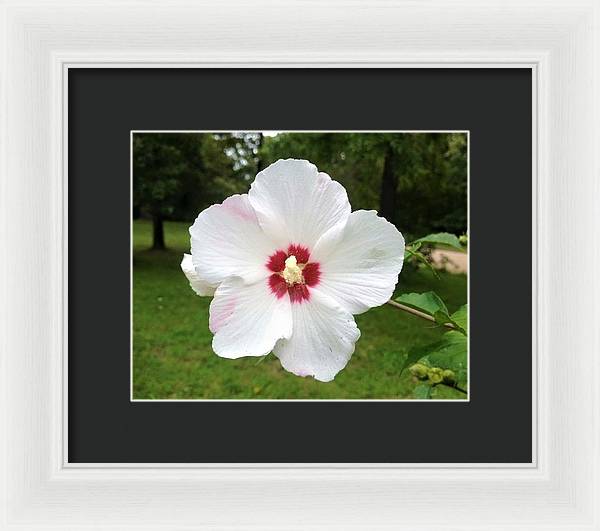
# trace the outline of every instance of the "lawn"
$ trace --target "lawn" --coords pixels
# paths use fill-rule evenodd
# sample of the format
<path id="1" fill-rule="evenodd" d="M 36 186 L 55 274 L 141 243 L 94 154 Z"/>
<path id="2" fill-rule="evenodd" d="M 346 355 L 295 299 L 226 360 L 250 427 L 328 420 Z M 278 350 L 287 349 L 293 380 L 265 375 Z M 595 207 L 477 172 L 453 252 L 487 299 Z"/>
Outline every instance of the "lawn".
<path id="1" fill-rule="evenodd" d="M 402 365 L 409 348 L 416 345 L 424 345 L 438 340 L 443 332 L 440 328 L 386 305 L 355 317 L 361 333 L 355 352 L 347 366 L 332 382 L 322 383 L 310 378 L 300 378 L 284 371 L 273 353 L 264 358 L 221 359 L 211 349 L 212 335 L 208 328 L 210 298 L 195 296 L 180 268 L 182 254 L 189 251 L 188 223 L 167 222 L 165 228 L 167 251 L 151 251 L 151 224 L 144 220 L 136 220 L 133 225 L 133 395 L 135 399 L 260 399 L 287 398 L 291 399 L 410 398 L 414 384 L 408 371 L 400 375 Z M 443 273 L 438 281 L 429 272 L 407 268 L 401 273 L 397 293 L 434 290 L 445 300 L 451 313 L 467 301 L 467 276 Z M 463 394 L 443 386 L 436 386 L 431 398 L 464 398 Z"/>

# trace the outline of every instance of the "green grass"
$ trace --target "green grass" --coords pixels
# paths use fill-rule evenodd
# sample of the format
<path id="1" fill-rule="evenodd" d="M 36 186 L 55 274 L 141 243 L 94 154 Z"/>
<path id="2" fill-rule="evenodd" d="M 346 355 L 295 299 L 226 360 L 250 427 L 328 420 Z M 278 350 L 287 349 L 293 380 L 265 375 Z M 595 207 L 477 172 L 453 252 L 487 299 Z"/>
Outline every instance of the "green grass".
<path id="1" fill-rule="evenodd" d="M 330 398 L 412 398 L 413 381 L 408 371 L 400 372 L 407 350 L 414 345 L 424 345 L 438 340 L 444 331 L 420 319 L 386 305 L 355 317 L 361 333 L 355 352 L 346 368 L 339 373 L 333 382 L 323 383 L 310 378 L 300 378 L 284 371 L 273 354 L 261 361 L 257 357 L 232 360 L 219 358 L 211 349 L 212 335 L 208 328 L 210 298 L 195 296 L 180 268 L 182 253 L 189 252 L 188 223 L 168 222 L 165 227 L 167 251 L 151 251 L 151 224 L 141 219 L 133 224 L 133 393 L 135 399 L 203 399 Z M 442 273 L 442 280 L 436 280 L 430 273 L 406 268 L 400 276 L 397 292 L 437 291 L 452 312 L 467 301 L 467 277 Z M 443 386 L 436 386 L 432 398 L 464 398 L 463 394 Z"/>

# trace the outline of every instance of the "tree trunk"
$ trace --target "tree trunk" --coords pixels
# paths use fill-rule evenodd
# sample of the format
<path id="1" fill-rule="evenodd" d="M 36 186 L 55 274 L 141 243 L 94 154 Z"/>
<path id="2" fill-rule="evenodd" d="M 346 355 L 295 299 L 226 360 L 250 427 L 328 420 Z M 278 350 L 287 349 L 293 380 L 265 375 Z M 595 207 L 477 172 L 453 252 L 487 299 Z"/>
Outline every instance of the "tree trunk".
<path id="1" fill-rule="evenodd" d="M 398 175 L 396 169 L 396 158 L 391 146 L 389 146 L 386 152 L 382 177 L 380 195 L 380 208 L 379 215 L 383 217 L 390 222 L 394 224 L 396 213 L 396 206 L 398 179 Z"/>
<path id="2" fill-rule="evenodd" d="M 153 241 L 152 250 L 164 250 L 165 248 L 164 236 L 163 219 L 160 214 L 154 214 L 152 220 L 153 218 Z"/>

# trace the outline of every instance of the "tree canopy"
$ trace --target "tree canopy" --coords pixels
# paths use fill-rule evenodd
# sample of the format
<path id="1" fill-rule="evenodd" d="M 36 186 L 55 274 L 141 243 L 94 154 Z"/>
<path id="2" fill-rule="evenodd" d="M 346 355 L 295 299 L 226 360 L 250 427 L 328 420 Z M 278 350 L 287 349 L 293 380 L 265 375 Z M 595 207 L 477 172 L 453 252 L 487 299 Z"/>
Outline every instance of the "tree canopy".
<path id="1" fill-rule="evenodd" d="M 467 134 L 463 133 L 283 133 L 272 135 L 241 133 L 135 133 L 133 140 L 133 199 L 135 211 L 154 220 L 154 249 L 163 248 L 162 223 L 164 219 L 192 221 L 200 211 L 232 194 L 246 192 L 257 172 L 280 158 L 305 158 L 345 186 L 353 209 L 373 209 L 397 226 L 407 237 L 436 232 L 465 233 L 467 225 Z"/>

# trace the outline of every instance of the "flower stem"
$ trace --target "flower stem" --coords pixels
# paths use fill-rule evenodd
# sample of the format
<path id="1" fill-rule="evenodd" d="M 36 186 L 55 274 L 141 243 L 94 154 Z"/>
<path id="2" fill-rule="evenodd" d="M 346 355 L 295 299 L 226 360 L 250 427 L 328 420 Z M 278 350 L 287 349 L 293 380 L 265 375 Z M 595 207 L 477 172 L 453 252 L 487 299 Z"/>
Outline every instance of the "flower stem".
<path id="1" fill-rule="evenodd" d="M 425 313 L 402 304 L 392 300 L 388 300 L 387 303 L 393 307 L 424 319 L 434 323 L 436 323 L 435 318 Z M 457 330 L 456 326 L 451 323 L 444 323 L 443 326 L 452 330 Z"/>

